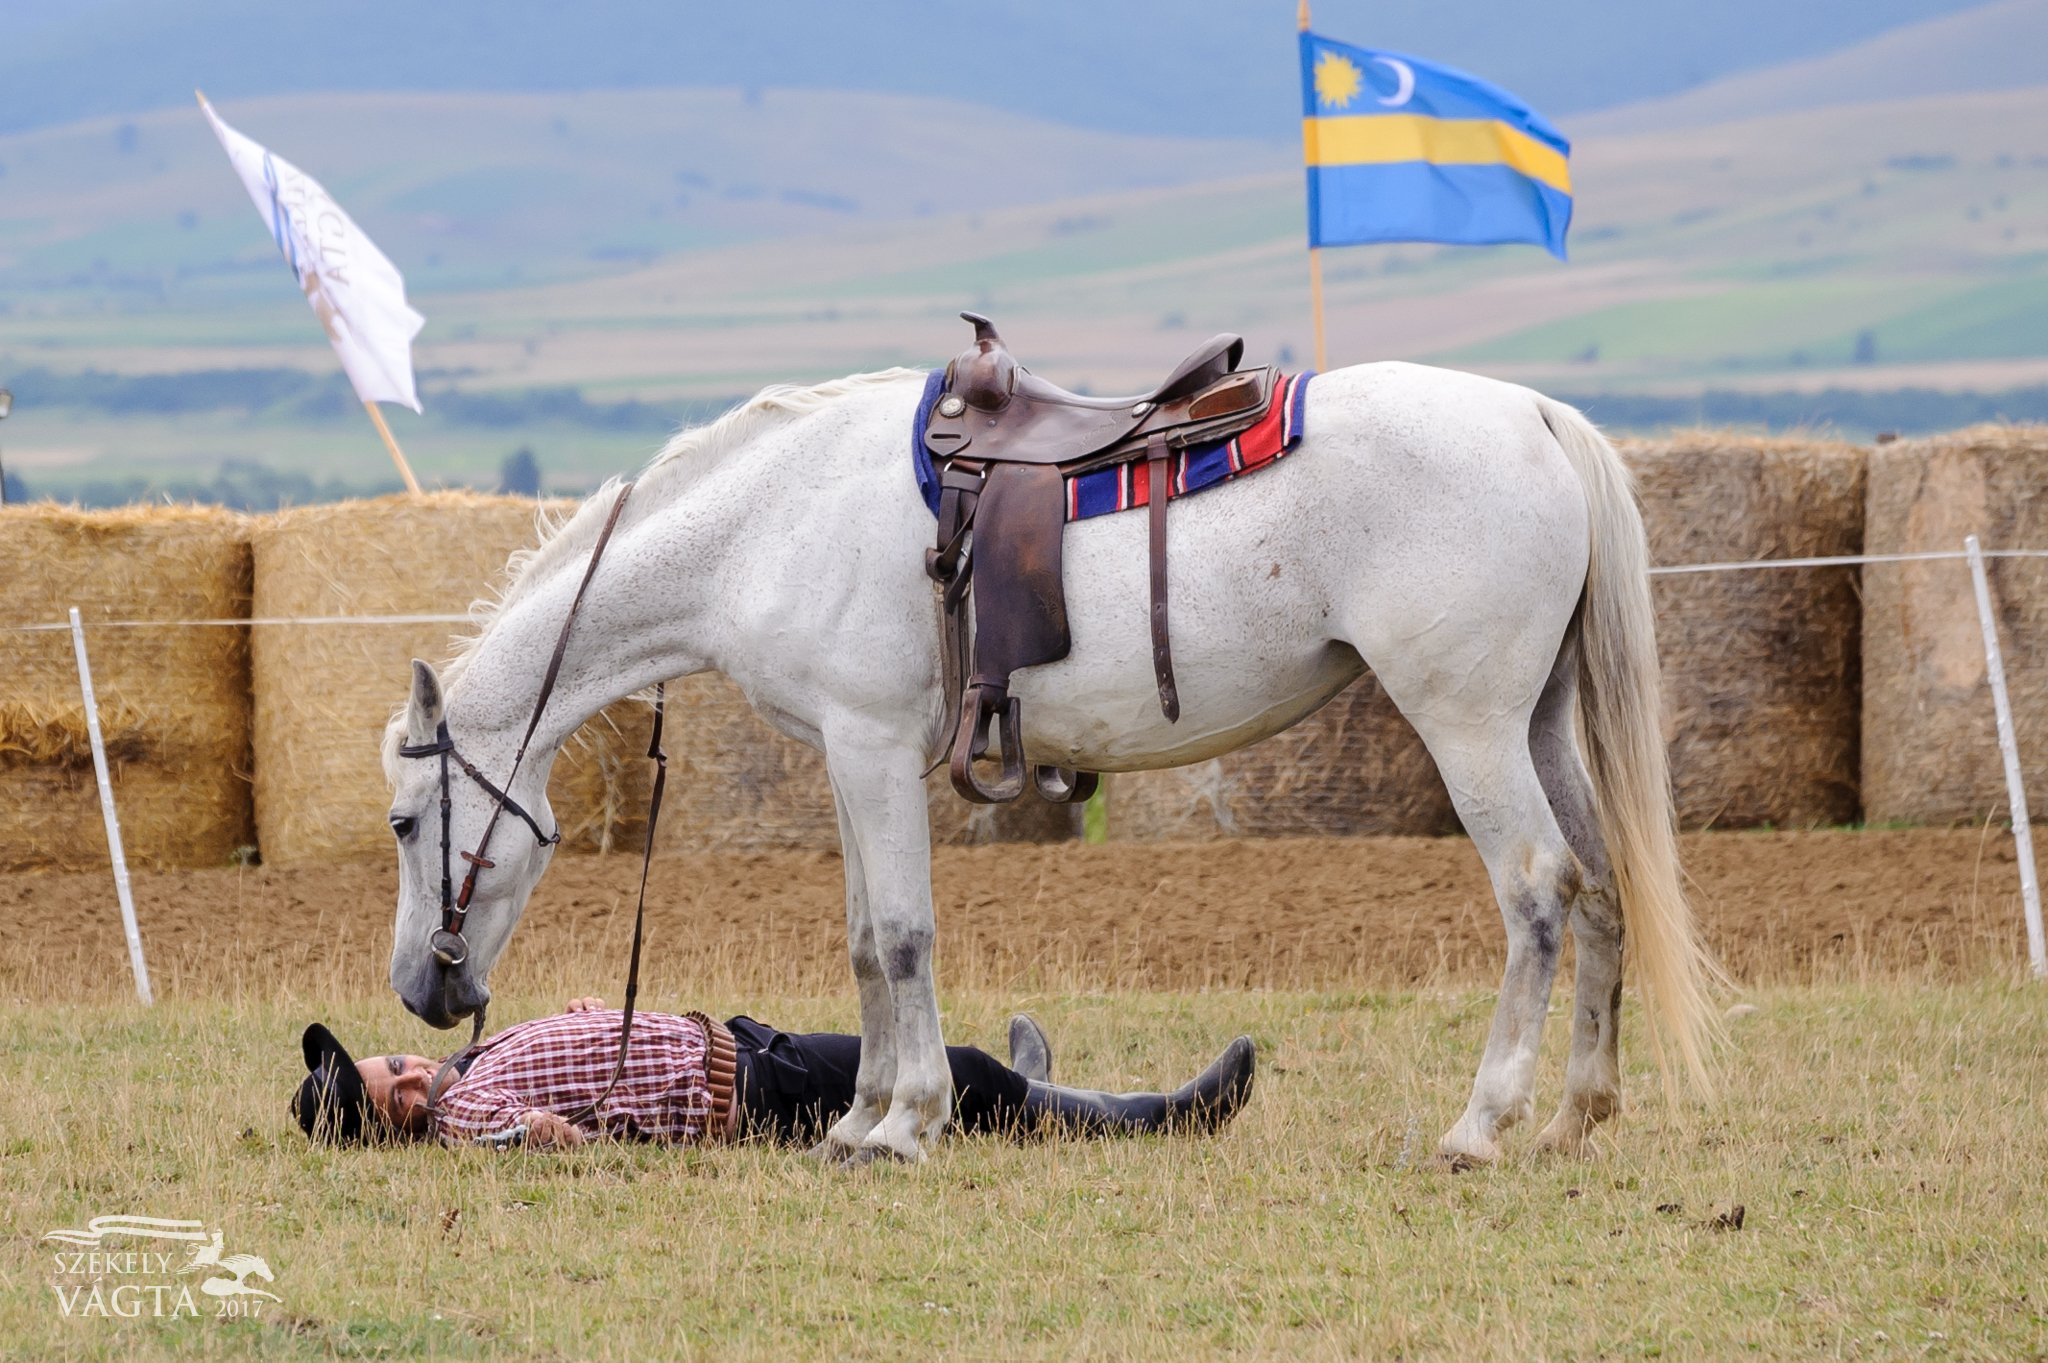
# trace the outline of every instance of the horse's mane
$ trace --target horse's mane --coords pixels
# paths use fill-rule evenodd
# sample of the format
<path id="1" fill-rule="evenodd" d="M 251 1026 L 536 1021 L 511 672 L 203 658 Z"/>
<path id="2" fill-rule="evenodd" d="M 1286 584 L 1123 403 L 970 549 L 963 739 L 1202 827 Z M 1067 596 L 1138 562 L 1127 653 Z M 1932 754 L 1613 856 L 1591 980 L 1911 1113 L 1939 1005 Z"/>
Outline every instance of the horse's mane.
<path id="1" fill-rule="evenodd" d="M 696 483 L 733 451 L 763 432 L 819 410 L 849 395 L 923 376 L 925 372 L 901 367 L 824 381 L 814 385 L 771 385 L 708 424 L 678 432 L 644 466 L 620 523 L 621 528 L 645 518 Z M 507 561 L 503 580 L 494 593 L 471 603 L 467 612 L 475 628 L 453 642 L 451 659 L 439 670 L 446 689 L 451 690 L 503 612 L 548 582 L 564 566 L 577 563 L 593 548 L 623 480 L 614 475 L 565 518 L 557 519 L 544 508 L 536 515 L 537 545 L 514 552 Z M 396 748 L 402 738 L 404 707 L 402 703 L 387 727 L 383 743 L 386 777 L 396 783 Z"/>

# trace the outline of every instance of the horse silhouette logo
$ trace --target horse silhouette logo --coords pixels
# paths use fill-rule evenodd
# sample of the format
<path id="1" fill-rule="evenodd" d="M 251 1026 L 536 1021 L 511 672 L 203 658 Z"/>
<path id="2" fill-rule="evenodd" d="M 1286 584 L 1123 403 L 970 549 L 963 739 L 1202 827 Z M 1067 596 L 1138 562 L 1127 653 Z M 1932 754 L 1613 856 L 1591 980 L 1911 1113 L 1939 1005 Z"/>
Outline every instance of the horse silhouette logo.
<path id="1" fill-rule="evenodd" d="M 210 1244 L 193 1250 L 191 1259 L 176 1271 L 182 1275 L 206 1268 L 218 1269 L 218 1274 L 201 1281 L 200 1290 L 211 1297 L 255 1296 L 281 1302 L 275 1294 L 248 1285 L 246 1279 L 253 1276 L 264 1282 L 274 1282 L 274 1276 L 264 1258 L 249 1254 L 223 1255 L 223 1232 L 212 1230 Z"/>

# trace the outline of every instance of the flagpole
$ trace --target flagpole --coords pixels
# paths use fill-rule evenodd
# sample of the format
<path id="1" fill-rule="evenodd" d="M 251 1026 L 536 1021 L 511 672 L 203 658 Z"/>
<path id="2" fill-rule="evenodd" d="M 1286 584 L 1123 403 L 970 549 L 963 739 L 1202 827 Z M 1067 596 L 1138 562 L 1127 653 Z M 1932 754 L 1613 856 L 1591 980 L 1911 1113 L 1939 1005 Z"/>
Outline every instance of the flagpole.
<path id="1" fill-rule="evenodd" d="M 1312 303 L 1315 362 L 1317 373 L 1328 372 L 1324 311 L 1323 284 L 1319 248 L 1311 246 L 1308 253 Z"/>
<path id="2" fill-rule="evenodd" d="M 1322 272 L 1319 247 L 1311 245 L 1308 250 L 1312 308 L 1315 364 L 1316 372 L 1328 371 Z M 1311 24 L 1309 0 L 1298 0 L 1298 30 L 1307 33 Z"/>
<path id="3" fill-rule="evenodd" d="M 420 495 L 422 490 L 414 474 L 375 402 L 366 400 L 364 406 L 412 495 Z"/>

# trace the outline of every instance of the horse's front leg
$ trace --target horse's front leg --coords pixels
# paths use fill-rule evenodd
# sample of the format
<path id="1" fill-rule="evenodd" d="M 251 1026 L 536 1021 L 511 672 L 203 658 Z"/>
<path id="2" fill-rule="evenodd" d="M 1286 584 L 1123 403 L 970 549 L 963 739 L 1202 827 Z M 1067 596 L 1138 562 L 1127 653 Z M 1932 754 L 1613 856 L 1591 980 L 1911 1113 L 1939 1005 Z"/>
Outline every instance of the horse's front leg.
<path id="1" fill-rule="evenodd" d="M 852 1105 L 811 1153 L 827 1160 L 849 1160 L 888 1111 L 897 1072 L 894 1005 L 882 969 L 874 926 L 869 912 L 863 860 L 848 812 L 849 801 L 834 782 L 844 866 L 849 957 L 859 992 L 862 1042 Z"/>
<path id="2" fill-rule="evenodd" d="M 934 937 L 928 811 L 918 751 L 913 746 L 835 742 L 828 736 L 828 765 L 860 859 L 868 918 L 880 974 L 878 997 L 885 995 L 893 1020 L 894 1081 L 881 1120 L 862 1138 L 858 1157 L 918 1161 L 947 1124 L 951 1110 L 951 1075 L 944 1048 L 931 964 Z M 863 981 L 864 1027 L 871 1011 Z M 862 1083 L 869 1076 L 863 1056 Z"/>

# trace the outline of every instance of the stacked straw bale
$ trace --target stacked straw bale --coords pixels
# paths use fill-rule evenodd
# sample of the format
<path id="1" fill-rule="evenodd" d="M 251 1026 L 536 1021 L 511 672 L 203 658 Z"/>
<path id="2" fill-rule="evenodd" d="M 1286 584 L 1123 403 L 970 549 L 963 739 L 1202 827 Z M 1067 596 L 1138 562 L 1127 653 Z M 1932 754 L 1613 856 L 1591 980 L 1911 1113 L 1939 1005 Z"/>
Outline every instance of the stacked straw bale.
<path id="1" fill-rule="evenodd" d="M 256 811 L 265 859 L 279 864 L 383 853 L 390 845 L 379 741 L 389 714 L 404 697 L 410 657 L 444 658 L 460 625 L 264 627 L 255 630 Z M 255 613 L 262 617 L 458 613 L 499 583 L 508 554 L 534 540 L 535 503 L 523 499 L 442 493 L 317 507 L 264 517 L 255 528 Z M 838 850 L 838 826 L 822 757 L 759 720 L 736 685 L 707 673 L 671 684 L 664 744 L 671 762 L 658 846 L 671 852 L 784 848 Z M 649 707 L 630 700 L 608 708 L 566 745 L 550 777 L 550 800 L 569 848 L 632 851 L 642 846 L 652 769 L 645 756 L 651 720 Z M 935 841 L 1053 840 L 1075 835 L 1080 812 L 1034 802 L 992 811 L 964 804 L 936 776 L 931 797 Z"/>
<path id="2" fill-rule="evenodd" d="M 1688 828 L 1841 823 L 1857 818 L 1860 691 L 1858 570 L 1847 567 L 1664 575 L 1652 579 L 1663 677 L 1664 721 L 1680 822 Z M 1790 557 L 1850 555 L 1862 552 L 1865 454 L 1853 446 L 1819 439 L 1747 437 L 1719 431 L 1690 431 L 1660 441 L 1623 443 L 1622 450 L 1637 475 L 1652 563 L 1659 566 Z"/>
<path id="3" fill-rule="evenodd" d="M 388 853 L 388 791 L 381 768 L 380 743 L 387 720 L 407 692 L 410 658 L 443 659 L 463 626 L 430 625 L 260 626 L 254 630 L 253 663 L 256 819 L 264 860 L 278 865 Z M 498 586 L 509 554 L 534 542 L 537 504 L 529 499 L 446 492 L 422 497 L 391 497 L 286 511 L 259 519 L 254 528 L 254 614 L 261 618 L 395 614 L 457 614 Z M 549 797 L 567 848 L 637 847 L 644 825 L 648 715 L 646 708 L 621 704 L 586 725 L 565 747 L 551 774 Z"/>
<path id="4" fill-rule="evenodd" d="M 833 800 L 821 754 L 775 730 L 757 716 L 738 687 L 721 674 L 705 673 L 669 683 L 666 743 L 670 770 L 658 842 L 662 851 L 684 853 L 727 850 L 792 849 L 837 850 L 839 843 Z"/>
<path id="5" fill-rule="evenodd" d="M 1108 779 L 1108 832 L 1112 841 L 1206 840 L 1231 836 L 1340 836 L 1378 834 L 1432 835 L 1456 830 L 1455 813 L 1428 751 L 1370 672 L 1319 711 L 1293 727 L 1248 748 L 1182 768 L 1114 775 Z"/>
<path id="6" fill-rule="evenodd" d="M 840 850 L 834 802 L 822 754 L 774 730 L 753 711 L 740 689 L 723 676 L 704 673 L 669 686 L 670 779 L 658 842 L 665 852 L 777 849 Z M 926 781 L 933 844 L 964 845 L 998 842 L 1059 842 L 1079 836 L 1081 807 L 1048 805 L 1030 793 L 1010 805 L 976 805 L 959 798 L 942 768 Z"/>
<path id="7" fill-rule="evenodd" d="M 1964 560 L 1868 565 L 1864 580 L 1864 799 L 1869 820 L 1944 824 L 2007 817 L 2007 798 L 1971 575 Z M 1985 549 L 2048 549 L 2048 425 L 1988 426 L 1881 447 L 1871 456 L 1866 539 L 1872 553 L 1959 552 L 1967 535 L 1976 533 Z M 1991 559 L 1987 568 L 2022 762 L 2037 776 L 2048 761 L 2048 559 Z M 2037 781 L 2032 792 L 2037 817 L 2048 797 Z"/>
<path id="8" fill-rule="evenodd" d="M 42 504 L 0 508 L 0 582 L 5 584 L 4 624 L 61 623 L 76 604 L 85 623 L 101 722 L 127 858 L 136 868 L 218 867 L 254 841 L 250 780 L 249 655 L 245 628 L 94 628 L 96 621 L 245 619 L 250 601 L 250 550 L 244 518 L 211 508 L 155 506 L 92 513 Z M 66 632 L 0 631 L 0 806 L 5 809 L 0 868 L 105 869 L 107 850 L 71 636 Z"/>

